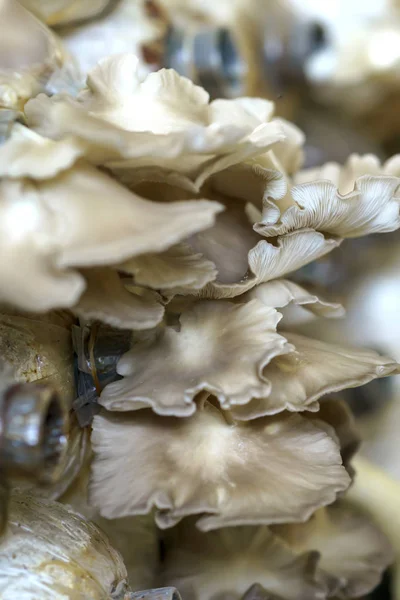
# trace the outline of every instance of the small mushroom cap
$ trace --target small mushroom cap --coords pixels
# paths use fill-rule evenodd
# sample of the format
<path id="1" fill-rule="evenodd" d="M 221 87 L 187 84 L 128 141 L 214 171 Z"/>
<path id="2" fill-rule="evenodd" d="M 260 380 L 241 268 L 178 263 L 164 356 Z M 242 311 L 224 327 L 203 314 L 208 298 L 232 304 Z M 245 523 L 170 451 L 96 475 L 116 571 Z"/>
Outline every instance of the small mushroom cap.
<path id="1" fill-rule="evenodd" d="M 200 289 L 217 277 L 217 270 L 213 262 L 204 258 L 201 254 L 197 252 L 187 243 L 180 243 L 161 253 L 154 253 L 144 254 L 129 260 L 117 266 L 120 271 L 134 275 L 135 281 L 138 285 L 148 286 L 154 289 L 162 290 L 166 293 L 177 288 L 187 291 Z"/>
<path id="2" fill-rule="evenodd" d="M 32 130 L 16 122 L 11 130 L 9 139 L 0 146 L 0 176 L 13 178 L 26 177 L 42 180 L 53 177 L 62 171 L 68 170 L 84 153 L 84 146 L 77 140 L 70 138 L 55 141 L 41 136 Z"/>
<path id="3" fill-rule="evenodd" d="M 128 284 L 126 287 L 116 270 L 109 268 L 95 268 L 82 271 L 86 281 L 86 289 L 72 310 L 82 318 L 90 320 L 98 320 L 117 328 L 141 330 L 156 327 L 162 320 L 164 313 L 164 309 L 158 296 L 145 288 L 141 289 L 142 294 L 131 292 Z"/>
<path id="4" fill-rule="evenodd" d="M 284 308 L 291 303 L 303 307 L 319 317 L 334 318 L 338 318 L 344 316 L 345 312 L 343 306 L 338 303 L 331 302 L 309 291 L 295 282 L 285 279 L 277 279 L 257 286 L 240 298 L 244 300 L 256 298 L 267 306 L 272 306 L 275 308 Z"/>

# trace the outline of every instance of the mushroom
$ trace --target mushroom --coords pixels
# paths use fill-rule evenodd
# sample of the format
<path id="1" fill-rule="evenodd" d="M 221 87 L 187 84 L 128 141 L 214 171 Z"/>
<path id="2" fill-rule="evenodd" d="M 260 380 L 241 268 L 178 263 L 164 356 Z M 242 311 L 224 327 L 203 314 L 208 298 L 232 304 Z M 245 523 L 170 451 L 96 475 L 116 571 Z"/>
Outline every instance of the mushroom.
<path id="1" fill-rule="evenodd" d="M 263 306 L 257 299 L 245 304 L 233 304 L 226 301 L 200 301 L 181 316 L 179 332 L 173 327 L 167 327 L 153 343 L 137 344 L 119 360 L 117 371 L 121 375 L 125 375 L 124 379 L 106 386 L 101 396 L 100 403 L 110 410 L 133 410 L 151 406 L 156 413 L 163 415 L 189 416 L 195 411 L 194 397 L 204 390 L 215 394 L 224 410 L 232 406 L 245 404 L 253 397 L 262 397 L 269 394 L 270 385 L 263 375 L 263 370 L 273 357 L 288 352 L 291 348 L 283 337 L 275 331 L 280 316 L 274 309 Z M 242 351 L 244 345 L 248 350 L 245 356 Z"/>
<path id="2" fill-rule="evenodd" d="M 318 552 L 307 552 L 297 555 L 266 527 L 233 527 L 205 533 L 198 532 L 191 522 L 187 520 L 174 529 L 167 532 L 165 539 L 165 562 L 161 575 L 162 582 L 177 586 L 183 597 L 189 600 L 208 600 L 212 598 L 228 598 L 235 600 L 242 598 L 259 598 L 258 593 L 254 596 L 247 591 L 256 584 L 265 592 L 260 597 L 287 600 L 316 600 L 327 596 L 327 583 L 317 575 Z"/>
<path id="3" fill-rule="evenodd" d="M 146 409 L 128 414 L 105 413 L 94 417 L 92 441 L 95 458 L 92 466 L 91 501 L 104 517 L 110 518 L 149 513 L 154 506 L 157 510 L 156 521 L 161 528 L 171 527 L 188 515 L 199 515 L 197 526 L 203 531 L 235 525 L 300 521 L 309 517 L 318 507 L 331 503 L 339 493 L 347 489 L 350 479 L 342 463 L 339 446 L 334 430 L 325 423 L 313 422 L 297 414 L 283 414 L 243 423 L 228 422 L 230 417 L 206 400 L 193 416 L 185 418 L 161 417 Z"/>
<path id="4" fill-rule="evenodd" d="M 393 562 L 393 551 L 385 535 L 361 512 L 341 502 L 337 502 L 330 506 L 317 511 L 309 521 L 303 524 L 276 526 L 272 528 L 273 532 L 284 540 L 292 550 L 301 555 L 305 552 L 313 550 L 319 552 L 321 557 L 317 567 L 337 579 L 336 590 L 335 594 L 340 597 L 350 598 L 364 596 L 377 586 L 385 569 Z"/>
<path id="5" fill-rule="evenodd" d="M 3 178 L 0 184 L 0 210 L 2 215 L 3 233 L 1 246 L 4 257 L 12 256 L 12 261 L 3 260 L 1 276 L 3 283 L 0 299 L 23 309 L 41 312 L 55 308 L 75 308 L 81 314 L 102 314 L 108 323 L 145 328 L 158 324 L 164 311 L 154 298 L 148 306 L 142 300 L 129 295 L 115 270 L 101 272 L 101 282 L 95 271 L 87 273 L 87 278 L 79 269 L 112 266 L 138 255 L 166 249 L 202 228 L 212 225 L 215 214 L 223 208 L 217 203 L 199 200 L 166 204 L 146 201 L 83 161 L 75 162 L 81 153 L 81 148 L 72 142 L 46 140 L 24 128 L 18 128 L 16 134 L 0 148 L 3 159 Z M 92 305 L 101 296 L 100 290 L 108 289 L 108 311 Z M 43 159 L 51 155 L 50 159 L 43 167 Z M 80 308 L 79 299 L 87 288 Z M 14 268 L 17 259 L 19 267 L 16 273 Z"/>
<path id="6" fill-rule="evenodd" d="M 151 74 L 142 82 L 138 75 L 138 61 L 133 55 L 123 54 L 104 59 L 88 74 L 87 87 L 76 99 L 56 95 L 51 98 L 40 95 L 26 106 L 26 116 L 30 126 L 46 137 L 57 138 L 66 135 L 72 135 L 91 144 L 87 157 L 95 163 L 122 170 L 154 165 L 186 174 L 200 185 L 204 177 L 267 151 L 274 143 L 286 139 L 281 126 L 272 120 L 273 103 L 260 100 L 219 100 L 209 103 L 209 97 L 206 91 L 172 70 L 163 70 Z"/>
<path id="7" fill-rule="evenodd" d="M 54 33 L 16 0 L 3 0 L 0 4 L 0 18 L 3 29 L 0 47 L 0 108 L 12 109 L 15 113 L 15 118 L 21 117 L 24 105 L 28 99 L 45 90 L 53 75 L 62 73 L 64 78 L 73 81 L 77 73 L 73 62 Z"/>

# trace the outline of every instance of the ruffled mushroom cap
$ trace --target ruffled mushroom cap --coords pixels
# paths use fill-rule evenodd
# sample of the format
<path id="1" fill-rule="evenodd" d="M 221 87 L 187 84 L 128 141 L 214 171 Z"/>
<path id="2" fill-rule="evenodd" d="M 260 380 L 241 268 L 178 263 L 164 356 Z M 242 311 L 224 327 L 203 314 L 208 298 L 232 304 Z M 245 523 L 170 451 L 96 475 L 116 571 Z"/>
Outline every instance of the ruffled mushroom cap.
<path id="1" fill-rule="evenodd" d="M 349 598 L 364 596 L 378 584 L 383 572 L 393 560 L 393 553 L 386 538 L 363 514 L 343 503 L 339 502 L 316 512 L 306 523 L 260 527 L 237 527 L 202 533 L 196 530 L 193 519 L 187 519 L 164 535 L 165 557 L 161 579 L 164 585 L 177 585 L 184 596 L 192 600 L 215 598 L 239 598 L 247 591 L 246 597 L 257 599 L 324 598 L 328 597 Z"/>
<path id="2" fill-rule="evenodd" d="M 256 286 L 287 274 L 322 256 L 337 247 L 341 240 L 309 229 L 266 240 L 254 230 L 253 224 L 260 220 L 263 204 L 270 195 L 276 197 L 284 195 L 287 188 L 284 172 L 277 171 L 278 160 L 271 152 L 259 163 L 260 157 L 248 163 L 242 163 L 210 175 L 200 190 L 184 175 L 155 168 L 138 169 L 122 177 L 119 171 L 113 174 L 133 190 L 151 200 L 161 199 L 166 202 L 187 199 L 199 194 L 223 205 L 225 210 L 217 219 L 214 225 L 190 237 L 186 242 L 188 256 L 193 255 L 191 261 L 205 276 L 200 278 L 203 286 L 186 284 L 185 279 L 187 275 L 184 261 L 173 260 L 173 256 L 161 255 L 161 265 L 165 267 L 165 278 L 151 278 L 151 270 L 161 268 L 156 260 L 148 261 L 141 267 L 142 256 L 129 265 L 119 265 L 120 269 L 139 277 L 138 283 L 143 281 L 171 296 L 181 294 L 207 298 L 231 298 L 242 295 Z M 148 268 L 147 279 L 143 279 L 144 267 Z M 310 305 L 315 302 L 310 297 Z"/>
<path id="3" fill-rule="evenodd" d="M 26 114 L 29 124 L 47 137 L 56 138 L 71 134 L 88 143 L 86 156 L 98 164 L 130 170 L 139 167 L 155 165 L 184 173 L 197 180 L 198 186 L 208 175 L 267 151 L 275 143 L 285 138 L 280 125 L 271 121 L 272 104 L 258 99 L 218 100 L 210 103 L 207 92 L 172 70 L 163 70 L 150 74 L 142 83 L 137 73 L 138 63 L 134 55 L 122 54 L 104 59 L 90 72 L 87 81 L 88 88 L 81 93 L 76 100 L 65 95 L 57 95 L 50 98 L 41 95 L 27 105 Z M 222 117 L 227 109 L 234 120 Z"/>
<path id="4" fill-rule="evenodd" d="M 108 409 L 121 411 L 134 410 L 149 406 L 160 415 L 188 416 L 197 409 L 193 399 L 203 390 L 215 395 L 223 408 L 229 410 L 231 406 L 246 404 L 251 398 L 264 397 L 270 393 L 270 385 L 263 375 L 264 367 L 276 356 L 291 350 L 284 337 L 276 333 L 276 328 L 280 315 L 272 308 L 264 306 L 257 299 L 245 304 L 235 304 L 225 301 L 199 301 L 181 315 L 179 332 L 173 327 L 168 327 L 151 343 L 137 344 L 118 361 L 117 372 L 125 378 L 108 385 L 101 394 L 100 403 Z"/>
<path id="5" fill-rule="evenodd" d="M 38 498 L 34 496 L 15 492 L 10 503 L 8 530 L 0 541 L 0 592 L 3 600 L 14 600 L 19 597 L 28 600 L 53 600 L 57 599 L 80 600 L 91 598 L 95 600 L 122 599 L 127 588 L 126 571 L 120 555 L 110 545 L 104 534 L 94 525 L 73 511 L 58 503 Z"/>
<path id="6" fill-rule="evenodd" d="M 17 134 L 1 147 L 0 152 L 3 156 L 3 175 L 8 175 L 0 183 L 0 208 L 4 232 L 2 238 L 2 300 L 26 310 L 44 311 L 56 307 L 73 307 L 87 287 L 89 297 L 83 299 L 82 313 L 94 312 L 108 314 L 107 322 L 116 325 L 144 328 L 154 326 L 162 317 L 163 309 L 156 303 L 144 306 L 142 301 L 129 298 L 115 271 L 107 275 L 108 279 L 100 283 L 94 272 L 87 282 L 84 275 L 72 267 L 85 268 L 116 264 L 142 254 L 164 250 L 202 228 L 212 225 L 215 215 L 222 208 L 218 203 L 199 200 L 167 204 L 146 201 L 123 187 L 109 177 L 83 162 L 79 162 L 68 168 L 79 156 L 81 148 L 68 140 L 54 142 L 17 127 Z M 100 294 L 91 288 L 97 285 L 107 290 L 108 311 L 93 307 L 93 295 Z M 106 282 L 113 278 L 115 282 L 114 287 Z M 49 154 L 50 158 L 43 168 L 43 161 Z"/>
<path id="7" fill-rule="evenodd" d="M 376 177 L 381 176 L 396 177 L 400 177 L 400 155 L 395 155 L 383 163 L 375 156 L 371 154 L 364 155 L 352 154 L 343 165 L 334 162 L 330 162 L 316 168 L 307 169 L 300 171 L 294 175 L 294 184 L 301 184 L 319 180 L 328 180 L 333 182 L 341 194 L 348 194 L 354 190 L 355 183 L 358 178 L 367 175 Z"/>
<path id="8" fill-rule="evenodd" d="M 309 410 L 314 411 L 318 410 L 317 401 L 321 396 L 348 388 L 361 386 L 379 377 L 385 377 L 399 372 L 399 366 L 396 362 L 373 351 L 331 344 L 288 332 L 281 332 L 294 350 L 276 357 L 264 368 L 263 375 L 271 384 L 271 392 L 262 398 L 254 398 L 244 406 L 236 406 L 231 409 L 235 419 L 250 419 L 277 413 L 283 410 L 296 411 Z"/>
<path id="9" fill-rule="evenodd" d="M 199 292 L 199 296 L 207 298 L 234 298 L 252 289 L 257 285 L 282 277 L 325 255 L 340 245 L 340 240 L 327 237 L 320 233 L 309 229 L 310 230 L 295 231 L 273 239 L 273 243 L 262 239 L 247 252 L 248 269 L 239 281 L 229 282 L 222 282 L 218 279 L 208 284 Z"/>
<path id="10" fill-rule="evenodd" d="M 162 583 L 177 585 L 183 597 L 189 600 L 208 600 L 212 598 L 228 598 L 232 600 L 239 600 L 243 595 L 247 600 L 260 598 L 274 600 L 278 597 L 287 600 L 318 600 L 326 597 L 326 586 L 317 579 L 316 569 L 318 554 L 314 552 L 308 552 L 298 557 L 266 527 L 238 527 L 203 533 L 198 532 L 190 520 L 186 520 L 174 530 L 168 531 L 165 540 L 166 551 L 164 568 L 161 574 Z M 265 591 L 265 595 L 254 595 L 254 583 Z"/>
<path id="11" fill-rule="evenodd" d="M 284 279 L 276 279 L 272 281 L 258 285 L 249 292 L 238 298 L 239 301 L 247 301 L 251 299 L 257 299 L 267 306 L 278 308 L 284 308 L 293 303 L 294 305 L 303 307 L 318 317 L 333 318 L 339 318 L 344 316 L 345 312 L 343 306 L 339 303 L 329 301 L 311 292 L 295 282 Z"/>
<path id="12" fill-rule="evenodd" d="M 210 176 L 200 191 L 201 195 L 219 202 L 225 209 L 213 226 L 191 237 L 187 242 L 193 253 L 202 254 L 196 259 L 212 261 L 217 271 L 216 278 L 197 290 L 182 287 L 172 279 L 169 288 L 172 294 L 190 294 L 206 298 L 232 298 L 241 295 L 262 283 L 281 277 L 330 252 L 340 244 L 340 240 L 311 230 L 304 230 L 268 240 L 264 239 L 255 229 L 254 223 L 260 220 L 263 201 L 270 196 L 282 196 L 287 188 L 284 174 L 276 170 L 277 160 L 271 155 L 262 166 L 255 161 L 234 166 Z M 165 201 L 190 198 L 194 191 L 187 178 L 158 170 L 143 169 L 130 176 L 129 180 L 122 178 L 132 189 L 150 199 L 162 196 Z"/>
<path id="13" fill-rule="evenodd" d="M 339 245 L 340 241 L 311 230 L 296 232 L 274 239 L 266 240 L 254 230 L 253 223 L 261 218 L 262 200 L 270 195 L 281 195 L 287 189 L 282 172 L 254 163 L 236 165 L 209 177 L 199 193 L 222 204 L 225 208 L 213 226 L 191 237 L 187 242 L 193 253 L 199 253 L 198 261 L 207 260 L 213 263 L 217 271 L 216 277 L 202 288 L 196 290 L 179 286 L 178 273 L 174 273 L 177 278 L 175 286 L 172 278 L 169 288 L 172 294 L 192 294 L 198 297 L 213 298 L 231 298 L 242 294 L 258 285 L 289 273 L 322 256 Z M 128 183 L 134 190 L 150 199 L 162 196 L 165 201 L 189 198 L 193 191 L 187 178 L 174 176 L 164 171 L 138 170 L 136 178 L 131 176 Z M 276 167 L 276 159 L 271 159 L 271 165 Z"/>
<path id="14" fill-rule="evenodd" d="M 290 191 L 290 199 L 286 195 L 284 208 L 280 210 L 279 201 L 270 200 L 266 202 L 260 222 L 255 225 L 255 230 L 266 237 L 280 236 L 292 231 L 311 228 L 318 231 L 341 238 L 353 238 L 375 233 L 383 233 L 393 231 L 400 227 L 400 178 L 385 175 L 379 176 L 363 175 L 355 180 L 354 189 L 343 195 L 339 193 L 335 184 L 329 181 L 312 181 L 293 186 Z"/>
<path id="15" fill-rule="evenodd" d="M 317 511 L 307 523 L 276 526 L 272 527 L 273 532 L 284 540 L 293 551 L 301 555 L 305 552 L 313 550 L 320 552 L 319 568 L 337 580 L 335 596 L 345 598 L 363 597 L 377 586 L 385 569 L 393 562 L 393 552 L 387 539 L 369 519 L 357 510 L 339 502 Z"/>
<path id="16" fill-rule="evenodd" d="M 396 362 L 375 352 L 330 344 L 292 333 L 278 334 L 276 330 L 280 316 L 272 306 L 282 307 L 294 298 L 299 302 L 313 302 L 327 313 L 330 308 L 336 314 L 337 306 L 318 305 L 318 298 L 308 295 L 305 290 L 284 280 L 277 280 L 257 288 L 243 298 L 247 303 L 233 303 L 225 300 L 213 301 L 182 301 L 179 307 L 179 297 L 167 309 L 167 318 L 171 318 L 170 324 L 151 339 L 136 344 L 118 361 L 117 372 L 124 378 L 106 386 L 101 395 L 100 402 L 107 410 L 120 411 L 136 410 L 150 406 L 159 415 L 188 416 L 196 410 L 195 398 L 202 390 L 215 395 L 223 409 L 231 411 L 235 419 L 248 420 L 285 411 L 318 410 L 318 399 L 325 394 L 339 391 L 348 387 L 357 387 L 379 377 L 383 377 L 397 372 L 398 366 Z"/>
<path id="17" fill-rule="evenodd" d="M 164 309 L 157 294 L 144 288 L 130 287 L 128 282 L 124 286 L 124 280 L 120 278 L 116 270 L 109 268 L 94 268 L 80 271 L 86 280 L 86 289 L 73 309 L 76 314 L 84 319 L 101 321 L 117 328 L 141 330 L 156 327 L 162 320 L 164 313 Z"/>
<path id="18" fill-rule="evenodd" d="M 285 414 L 244 423 L 228 423 L 219 409 L 207 402 L 191 417 L 183 419 L 157 416 L 148 410 L 120 415 L 110 413 L 94 417 L 92 440 L 95 458 L 92 468 L 91 500 L 103 516 L 110 518 L 149 513 L 153 507 L 157 507 L 156 522 L 162 528 L 171 527 L 188 515 L 201 515 L 197 522 L 198 528 L 204 531 L 234 525 L 299 521 L 307 518 L 317 507 L 331 503 L 339 492 L 349 487 L 350 479 L 342 463 L 340 450 L 334 430 L 325 423 L 320 425 L 298 415 Z"/>

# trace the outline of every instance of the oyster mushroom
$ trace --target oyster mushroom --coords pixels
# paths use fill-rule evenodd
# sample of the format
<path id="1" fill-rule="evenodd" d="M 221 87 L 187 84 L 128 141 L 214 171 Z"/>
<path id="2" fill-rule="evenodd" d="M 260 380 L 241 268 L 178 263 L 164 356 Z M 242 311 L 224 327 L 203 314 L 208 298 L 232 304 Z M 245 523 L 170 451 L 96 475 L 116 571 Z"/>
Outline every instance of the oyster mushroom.
<path id="1" fill-rule="evenodd" d="M 377 586 L 385 569 L 393 562 L 393 551 L 385 535 L 361 512 L 339 501 L 330 506 L 317 511 L 307 523 L 294 525 L 274 526 L 271 530 L 288 544 L 291 549 L 301 555 L 305 552 L 312 550 L 320 552 L 321 557 L 317 567 L 337 579 L 336 594 L 340 597 L 351 598 L 364 596 Z"/>
<path id="2" fill-rule="evenodd" d="M 28 99 L 45 90 L 50 78 L 56 73 L 63 73 L 63 77 L 73 79 L 76 74 L 74 65 L 55 34 L 51 31 L 31 13 L 27 10 L 16 0 L 3 0 L 0 4 L 0 16 L 3 32 L 0 45 L 0 108 L 12 109 L 17 111 L 16 117 L 22 117 L 23 106 Z"/>
<path id="3" fill-rule="evenodd" d="M 118 171 L 126 171 L 145 166 L 156 166 L 186 174 L 200 185 L 203 180 L 211 174 L 267 151 L 273 144 L 285 138 L 281 126 L 271 121 L 273 105 L 266 101 L 248 99 L 227 101 L 219 100 L 210 103 L 207 92 L 172 70 L 163 70 L 151 74 L 142 82 L 137 73 L 138 63 L 134 55 L 122 54 L 101 60 L 88 76 L 87 88 L 76 98 L 55 95 L 51 98 L 40 95 L 26 106 L 26 116 L 30 126 L 46 137 L 55 138 L 71 135 L 90 144 L 87 154 L 88 159 Z M 228 109 L 231 116 L 228 123 L 222 116 Z"/>
<path id="4" fill-rule="evenodd" d="M 383 176 L 388 177 L 400 177 L 400 155 L 394 155 L 382 164 L 378 158 L 372 154 L 363 155 L 351 154 L 343 165 L 333 162 L 331 162 L 316 168 L 301 170 L 295 174 L 294 181 L 297 185 L 320 179 L 332 181 L 339 190 L 341 194 L 346 194 L 352 191 L 358 178 L 367 175 L 375 177 Z"/>
<path id="5" fill-rule="evenodd" d="M 4 232 L 2 239 L 3 256 L 12 256 L 12 261 L 2 261 L 2 301 L 26 310 L 41 312 L 54 308 L 74 308 L 84 314 L 102 313 L 106 322 L 139 328 L 154 326 L 161 320 L 163 312 L 161 305 L 154 300 L 148 304 L 126 292 L 116 270 L 101 272 L 100 280 L 95 271 L 88 273 L 87 279 L 79 269 L 112 266 L 137 255 L 164 250 L 200 229 L 211 225 L 215 215 L 222 207 L 217 203 L 202 200 L 165 204 L 146 201 L 128 190 L 108 176 L 82 161 L 74 164 L 82 151 L 73 142 L 45 140 L 23 128 L 18 128 L 15 135 L 1 147 L 4 177 L 0 183 L 0 208 Z M 108 311 L 96 304 L 96 298 L 100 298 L 107 289 Z M 51 156 L 45 167 L 39 157 Z M 87 288 L 80 308 L 79 299 Z M 19 270 L 15 273 L 14 264 L 19 263 Z M 97 216 L 93 229 L 93 215 Z"/>
<path id="6" fill-rule="evenodd" d="M 145 343 L 136 345 L 120 359 L 117 370 L 125 378 L 107 386 L 101 395 L 100 404 L 111 410 L 133 410 L 151 406 L 156 413 L 167 415 L 188 416 L 195 411 L 194 397 L 204 390 L 216 395 L 224 410 L 238 404 L 245 404 L 253 397 L 262 397 L 270 392 L 270 386 L 263 376 L 263 369 L 274 356 L 286 353 L 291 349 L 284 338 L 275 331 L 280 316 L 275 310 L 264 306 L 255 299 L 247 304 L 233 304 L 225 301 L 199 302 L 180 317 L 180 332 L 169 326 L 152 345 Z M 245 357 L 242 352 L 243 345 L 249 349 Z"/>
<path id="7" fill-rule="evenodd" d="M 172 324 L 163 329 L 153 340 L 135 344 L 118 362 L 117 371 L 124 378 L 106 386 L 101 395 L 100 402 L 107 410 L 120 411 L 136 410 L 149 406 L 160 415 L 188 416 L 196 410 L 195 398 L 202 390 L 214 394 L 223 409 L 231 411 L 235 419 L 246 420 L 287 411 L 318 410 L 317 400 L 325 394 L 365 384 L 374 379 L 396 373 L 399 369 L 396 362 L 375 352 L 330 344 L 288 332 L 280 334 L 275 330 L 282 316 L 272 307 L 255 297 L 245 303 L 234 303 L 224 300 L 195 302 L 182 309 L 176 326 Z M 263 300 L 271 304 L 283 304 L 280 296 L 275 303 L 272 297 L 265 296 Z"/>
<path id="8" fill-rule="evenodd" d="M 260 598 L 281 598 L 287 600 L 308 600 L 325 598 L 327 591 L 326 584 L 318 579 L 317 570 L 318 556 L 317 552 L 307 552 L 297 556 L 266 527 L 237 527 L 202 533 L 197 531 L 192 522 L 187 520 L 175 529 L 168 532 L 165 538 L 166 554 L 164 567 L 160 577 L 163 582 L 177 586 L 183 596 L 189 600 L 205 600 L 218 597 L 227 597 L 238 600 L 243 596 L 247 598 L 257 597 L 245 594 L 255 584 L 259 584 L 267 593 Z"/>
<path id="9" fill-rule="evenodd" d="M 398 190 L 400 183 L 399 177 L 376 177 L 367 175 L 358 178 L 355 183 L 354 191 L 342 196 L 338 193 L 334 184 L 325 181 L 306 183 L 295 186 L 291 189 L 292 204 L 277 218 L 276 214 L 278 207 L 273 203 L 265 208 L 262 218 L 256 229 L 267 236 L 282 235 L 291 231 L 310 228 L 344 238 L 359 237 L 373 233 L 384 233 L 398 229 L 400 222 L 400 194 Z"/>
<path id="10" fill-rule="evenodd" d="M 235 525 L 262 523 L 291 522 L 305 519 L 319 506 L 331 503 L 339 492 L 347 488 L 351 480 L 343 466 L 334 430 L 325 423 L 321 426 L 298 415 L 283 414 L 275 417 L 267 417 L 246 423 L 228 423 L 222 412 L 206 401 L 191 418 L 160 417 L 147 410 L 121 415 L 110 413 L 94 417 L 92 440 L 95 457 L 92 467 L 91 488 L 91 500 L 103 516 L 110 518 L 149 513 L 153 506 L 157 508 L 156 521 L 161 528 L 171 527 L 188 515 L 200 515 L 196 525 L 203 531 Z"/>
<path id="11" fill-rule="evenodd" d="M 307 337 L 287 332 L 281 332 L 294 350 L 275 358 L 266 366 L 263 372 L 264 377 L 270 382 L 271 390 L 269 394 L 260 398 L 254 398 L 244 406 L 232 407 L 232 413 L 236 419 L 248 419 L 275 413 L 285 409 L 290 411 L 307 410 L 318 410 L 317 400 L 326 394 L 340 391 L 344 389 L 363 385 L 375 379 L 398 373 L 398 364 L 390 358 L 383 357 L 372 351 L 326 343 Z"/>
<path id="12" fill-rule="evenodd" d="M 197 532 L 192 520 L 187 520 L 165 534 L 165 562 L 160 578 L 165 584 L 178 586 L 183 594 L 190 599 L 217 597 L 239 598 L 246 593 L 251 598 L 325 598 L 329 597 L 348 598 L 358 597 L 367 593 L 379 582 L 383 571 L 392 561 L 392 551 L 385 536 L 364 516 L 354 509 L 342 504 L 334 504 L 317 512 L 307 523 L 302 524 L 267 527 L 236 527 L 203 533 Z"/>

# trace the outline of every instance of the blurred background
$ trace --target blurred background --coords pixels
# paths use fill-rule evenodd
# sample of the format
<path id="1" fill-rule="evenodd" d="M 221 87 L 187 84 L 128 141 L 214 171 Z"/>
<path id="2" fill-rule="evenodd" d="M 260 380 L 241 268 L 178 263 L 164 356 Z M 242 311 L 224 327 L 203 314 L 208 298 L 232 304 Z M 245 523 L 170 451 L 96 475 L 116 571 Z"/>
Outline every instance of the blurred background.
<path id="1" fill-rule="evenodd" d="M 51 90 L 84 83 L 84 73 L 106 54 L 131 51 L 139 55 L 142 73 L 163 67 L 172 67 L 205 87 L 212 97 L 259 96 L 275 101 L 277 115 L 295 122 L 306 134 L 304 167 L 312 167 L 332 161 L 343 164 L 351 153 L 373 154 L 383 161 L 400 150 L 400 0 L 86 0 L 19 0 L 22 5 L 49 27 L 55 38 L 38 43 L 37 52 L 48 53 L 59 66 L 34 76 Z M 318 338 L 373 348 L 400 361 L 400 232 L 346 242 L 332 254 L 298 273 L 298 279 L 316 281 L 334 298 L 344 303 L 348 314 L 343 320 L 330 322 L 313 319 L 299 308 L 294 316 L 298 329 Z M 346 391 L 346 398 L 354 412 L 364 441 L 361 452 L 395 479 L 400 480 L 400 454 L 398 436 L 400 425 L 400 377 L 376 381 L 359 389 Z M 13 66 L 1 64 L 1 45 L 10 43 L 5 30 L 0 45 L 0 125 L 19 109 L 16 103 L 7 104 L 2 86 L 2 70 Z M 371 598 L 390 599 L 390 577 L 390 572 Z M 9 8 L 9 3 L 0 0 L 0 18 Z M 14 37 L 13 42 L 18 49 L 25 41 Z"/>

